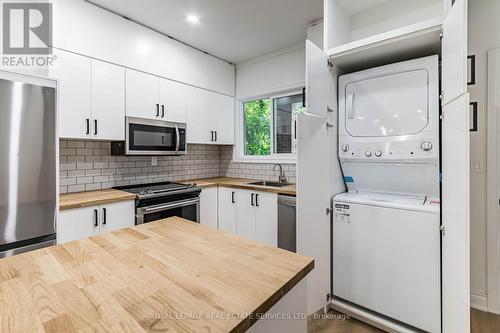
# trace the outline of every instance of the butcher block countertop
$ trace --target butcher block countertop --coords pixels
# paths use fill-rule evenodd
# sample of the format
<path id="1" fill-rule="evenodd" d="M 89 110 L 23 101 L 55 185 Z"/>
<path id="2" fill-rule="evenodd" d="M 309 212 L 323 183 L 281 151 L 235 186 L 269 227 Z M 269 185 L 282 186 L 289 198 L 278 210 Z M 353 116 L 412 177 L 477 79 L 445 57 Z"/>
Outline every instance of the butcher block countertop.
<path id="1" fill-rule="evenodd" d="M 22 254 L 0 260 L 0 332 L 44 332 L 107 331 L 145 332 L 152 331 L 175 332 L 243 332 L 253 324 L 257 313 L 265 313 L 314 268 L 313 259 L 264 245 L 178 218 L 171 218 Z"/>
<path id="2" fill-rule="evenodd" d="M 204 188 L 221 186 L 226 187 L 239 188 L 253 190 L 258 191 L 271 192 L 275 193 L 296 196 L 296 185 L 292 184 L 282 187 L 263 186 L 253 185 L 248 184 L 252 182 L 256 182 L 259 180 L 245 179 L 234 178 L 226 177 L 217 177 L 215 178 L 210 178 L 184 181 L 184 183 L 195 183 L 201 187 Z"/>
<path id="3" fill-rule="evenodd" d="M 85 207 L 116 202 L 123 201 L 131 200 L 135 200 L 136 196 L 133 194 L 123 191 L 112 189 L 107 189 L 105 190 L 83 192 L 64 194 L 60 195 L 59 209 L 64 210 Z"/>

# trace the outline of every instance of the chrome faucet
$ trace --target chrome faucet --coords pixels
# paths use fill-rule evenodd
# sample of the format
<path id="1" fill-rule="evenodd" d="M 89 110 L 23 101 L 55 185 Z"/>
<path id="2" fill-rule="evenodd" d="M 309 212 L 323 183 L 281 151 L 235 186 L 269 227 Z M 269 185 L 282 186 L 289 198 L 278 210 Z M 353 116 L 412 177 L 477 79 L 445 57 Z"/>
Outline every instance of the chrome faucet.
<path id="1" fill-rule="evenodd" d="M 274 165 L 273 170 L 274 172 L 276 169 L 276 167 L 279 167 L 280 171 L 279 179 L 279 183 L 285 183 L 287 182 L 287 178 L 285 177 L 282 165 L 278 163 Z"/>

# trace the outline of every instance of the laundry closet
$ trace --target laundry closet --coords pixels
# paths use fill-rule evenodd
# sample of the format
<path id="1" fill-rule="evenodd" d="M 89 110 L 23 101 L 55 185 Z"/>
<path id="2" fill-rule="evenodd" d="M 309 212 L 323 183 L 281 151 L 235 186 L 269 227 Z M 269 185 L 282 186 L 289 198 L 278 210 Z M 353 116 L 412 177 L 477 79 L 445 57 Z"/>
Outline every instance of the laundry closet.
<path id="1" fill-rule="evenodd" d="M 317 266 L 309 279 L 308 312 L 312 313 L 322 306 L 346 313 L 388 331 L 403 332 L 469 332 L 469 101 L 467 91 L 467 0 L 368 1 L 325 0 L 324 45 L 322 49 L 306 41 L 306 97 L 307 111 L 299 116 L 299 144 L 297 173 L 298 199 L 298 252 L 315 257 Z"/>

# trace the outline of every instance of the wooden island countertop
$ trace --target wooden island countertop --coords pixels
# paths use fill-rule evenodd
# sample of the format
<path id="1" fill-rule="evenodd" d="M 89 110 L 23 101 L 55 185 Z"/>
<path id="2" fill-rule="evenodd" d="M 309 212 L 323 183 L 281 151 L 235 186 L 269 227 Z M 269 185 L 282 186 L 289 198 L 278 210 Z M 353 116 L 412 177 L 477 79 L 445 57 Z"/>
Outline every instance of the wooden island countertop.
<path id="1" fill-rule="evenodd" d="M 0 260 L 0 332 L 29 332 L 120 331 L 134 332 L 155 331 L 182 332 L 243 332 L 256 322 L 255 314 L 266 312 L 307 275 L 314 267 L 313 259 L 275 248 L 270 247 L 178 218 L 171 218 L 22 254 Z"/>

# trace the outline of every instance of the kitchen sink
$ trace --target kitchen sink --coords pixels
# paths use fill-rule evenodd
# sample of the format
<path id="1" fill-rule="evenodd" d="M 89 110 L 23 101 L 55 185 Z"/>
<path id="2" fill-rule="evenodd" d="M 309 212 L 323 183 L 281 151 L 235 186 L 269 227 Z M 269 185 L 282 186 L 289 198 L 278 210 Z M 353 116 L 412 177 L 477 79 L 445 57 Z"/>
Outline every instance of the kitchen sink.
<path id="1" fill-rule="evenodd" d="M 289 183 L 283 183 L 268 181 L 258 181 L 256 182 L 251 182 L 246 184 L 251 185 L 264 186 L 279 187 L 284 187 L 290 185 Z"/>

